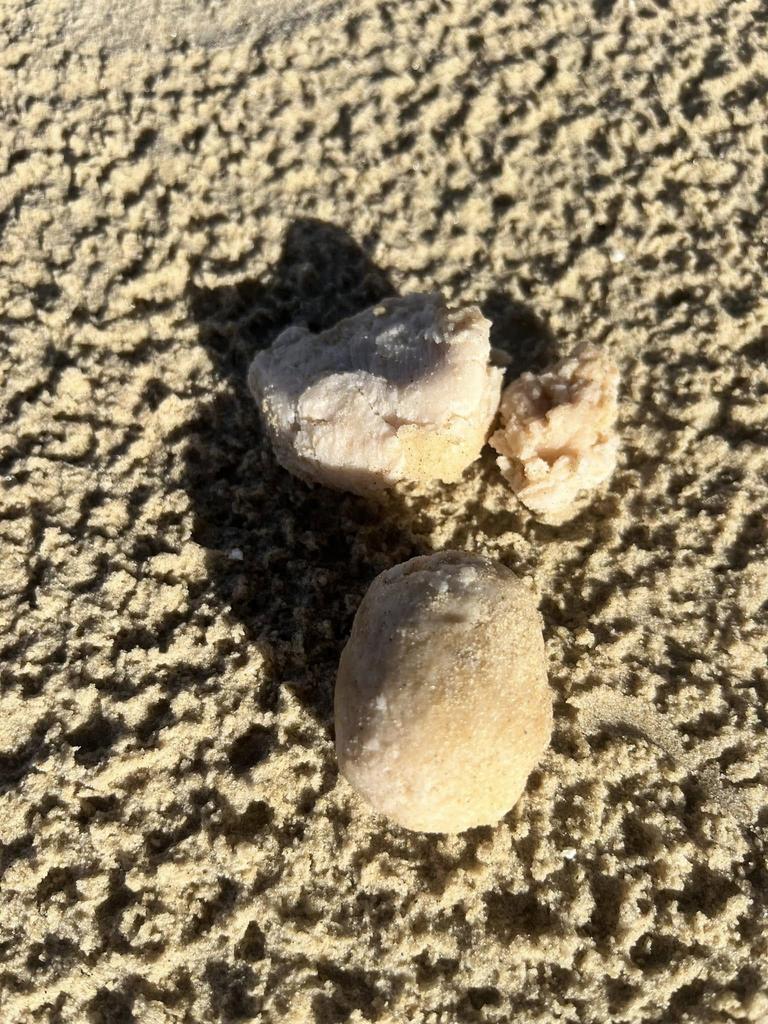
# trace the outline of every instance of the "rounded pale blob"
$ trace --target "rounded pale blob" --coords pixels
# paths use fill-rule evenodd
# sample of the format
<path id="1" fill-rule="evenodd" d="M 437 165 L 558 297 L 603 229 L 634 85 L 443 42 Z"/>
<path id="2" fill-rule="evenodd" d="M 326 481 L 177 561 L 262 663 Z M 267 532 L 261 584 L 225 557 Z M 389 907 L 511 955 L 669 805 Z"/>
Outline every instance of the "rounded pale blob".
<path id="1" fill-rule="evenodd" d="M 490 443 L 500 454 L 498 465 L 520 500 L 534 512 L 553 522 L 562 522 L 578 511 L 579 499 L 609 478 L 615 468 L 618 444 L 615 426 L 617 414 L 618 370 L 610 359 L 591 346 L 584 345 L 540 375 L 525 373 L 504 388 L 500 407 L 501 427 L 490 437 Z"/>
<path id="2" fill-rule="evenodd" d="M 430 832 L 459 832 L 470 827 L 495 823 L 517 803 L 530 772 L 550 741 L 552 712 L 540 618 L 531 590 L 508 569 L 489 560 L 454 550 L 412 559 L 381 574 L 372 583 L 357 612 L 350 637 L 340 661 L 335 694 L 336 749 L 342 773 L 376 811 L 409 829 Z"/>
<path id="3" fill-rule="evenodd" d="M 269 349 L 258 353 L 250 366 L 248 384 L 260 407 L 278 461 L 289 471 L 308 481 L 365 494 L 402 481 L 458 480 L 468 465 L 478 457 L 497 411 L 503 371 L 490 365 L 489 323 L 475 306 L 451 313 L 440 295 L 415 295 L 388 300 L 317 335 L 296 326 L 284 331 Z"/>

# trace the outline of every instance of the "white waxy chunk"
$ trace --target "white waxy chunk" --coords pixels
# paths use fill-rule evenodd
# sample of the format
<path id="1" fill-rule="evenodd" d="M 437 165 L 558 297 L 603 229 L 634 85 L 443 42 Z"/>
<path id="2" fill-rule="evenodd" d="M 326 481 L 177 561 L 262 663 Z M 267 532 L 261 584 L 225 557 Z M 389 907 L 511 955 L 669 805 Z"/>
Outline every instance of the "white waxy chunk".
<path id="1" fill-rule="evenodd" d="M 500 407 L 501 427 L 491 435 L 490 444 L 501 454 L 497 464 L 520 500 L 533 511 L 552 522 L 564 522 L 577 511 L 582 497 L 608 479 L 615 468 L 618 446 L 616 429 L 618 381 L 618 369 L 610 359 L 591 346 L 583 345 L 542 374 L 524 373 L 504 389 Z"/>
<path id="2" fill-rule="evenodd" d="M 497 411 L 503 371 L 490 365 L 489 323 L 475 306 L 451 313 L 439 294 L 392 298 L 317 335 L 302 327 L 289 328 L 251 362 L 248 384 L 260 407 L 278 461 L 291 472 L 308 481 L 365 494 L 402 481 L 458 480 L 468 465 L 478 457 Z"/>
<path id="3" fill-rule="evenodd" d="M 351 635 L 341 657 L 335 692 L 336 748 L 341 771 L 375 811 L 412 830 L 452 833 L 498 821 L 518 801 L 529 775 L 551 739 L 552 710 L 540 616 L 531 589 L 504 566 L 486 559 L 453 550 L 413 559 L 385 571 L 373 581 L 356 614 Z"/>

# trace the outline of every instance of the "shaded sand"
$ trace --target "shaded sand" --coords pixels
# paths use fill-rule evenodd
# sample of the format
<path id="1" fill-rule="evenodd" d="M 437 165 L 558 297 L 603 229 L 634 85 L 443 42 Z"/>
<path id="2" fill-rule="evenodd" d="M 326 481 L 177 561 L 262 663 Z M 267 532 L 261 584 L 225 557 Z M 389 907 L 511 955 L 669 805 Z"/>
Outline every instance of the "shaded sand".
<path id="1" fill-rule="evenodd" d="M 0 323 L 2 410 L 0 817 L 0 1019 L 6 1024 L 123 1024 L 127 1022 L 578 1022 L 582 1024 L 757 1021 L 768 1019 L 768 829 L 766 620 L 768 531 L 766 220 L 768 165 L 764 144 L 766 10 L 759 2 L 632 3 L 416 3 L 368 5 L 258 46 L 247 31 L 208 49 L 187 42 L 181 17 L 175 44 L 108 48 L 98 36 L 70 46 L 65 5 L 5 5 L 0 16 Z M 317 329 L 387 294 L 437 287 L 454 302 L 479 302 L 519 370 L 584 340 L 606 348 L 622 367 L 622 456 L 611 483 L 579 518 L 561 529 L 539 525 L 510 497 L 489 450 L 459 485 L 387 498 L 382 506 L 305 486 L 275 466 L 244 384 L 252 353 L 298 316 Z M 500 825 L 449 838 L 411 835 L 371 818 L 336 772 L 329 715 L 336 662 L 359 600 L 375 574 L 405 557 L 449 546 L 487 554 L 534 580 L 539 590 L 556 704 L 553 745 L 519 805 Z"/>

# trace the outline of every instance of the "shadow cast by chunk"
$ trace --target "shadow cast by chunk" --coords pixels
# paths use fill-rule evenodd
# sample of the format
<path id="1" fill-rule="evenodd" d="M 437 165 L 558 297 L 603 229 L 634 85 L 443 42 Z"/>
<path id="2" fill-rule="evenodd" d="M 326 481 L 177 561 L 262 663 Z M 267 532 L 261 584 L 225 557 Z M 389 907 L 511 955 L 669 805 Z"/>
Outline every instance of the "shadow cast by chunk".
<path id="1" fill-rule="evenodd" d="M 210 289 L 192 286 L 189 297 L 191 312 L 200 328 L 202 342 L 217 357 L 218 369 L 234 384 L 244 386 L 247 367 L 256 351 L 269 346 L 281 331 L 290 326 L 300 324 L 315 332 L 327 329 L 345 317 L 351 316 L 397 293 L 387 273 L 376 265 L 367 253 L 372 240 L 366 240 L 360 245 L 344 230 L 318 219 L 304 218 L 293 222 L 286 232 L 280 256 L 276 264 L 261 278 Z"/>
<path id="2" fill-rule="evenodd" d="M 508 381 L 527 371 L 538 372 L 561 355 L 554 335 L 548 324 L 526 304 L 515 299 L 503 291 L 493 289 L 480 304 L 484 316 L 491 321 L 490 338 L 492 347 L 503 352 L 510 360 L 505 376 Z"/>
<path id="3" fill-rule="evenodd" d="M 185 478 L 194 513 L 193 539 L 208 550 L 208 571 L 218 601 L 226 605 L 252 641 L 265 653 L 270 670 L 256 691 L 257 701 L 265 711 L 275 708 L 281 686 L 289 682 L 298 699 L 320 721 L 329 725 L 332 715 L 332 693 L 337 663 L 355 611 L 370 581 L 387 567 L 430 549 L 402 497 L 392 492 L 371 500 L 306 484 L 277 465 L 246 384 L 247 370 L 255 352 L 270 345 L 284 328 L 300 323 L 317 332 L 396 293 L 389 278 L 368 255 L 369 242 L 359 245 L 342 229 L 317 220 L 301 219 L 289 226 L 278 262 L 263 277 L 214 288 L 192 288 L 189 297 L 190 310 L 198 325 L 200 341 L 214 362 L 219 385 L 196 419 L 186 451 Z"/>

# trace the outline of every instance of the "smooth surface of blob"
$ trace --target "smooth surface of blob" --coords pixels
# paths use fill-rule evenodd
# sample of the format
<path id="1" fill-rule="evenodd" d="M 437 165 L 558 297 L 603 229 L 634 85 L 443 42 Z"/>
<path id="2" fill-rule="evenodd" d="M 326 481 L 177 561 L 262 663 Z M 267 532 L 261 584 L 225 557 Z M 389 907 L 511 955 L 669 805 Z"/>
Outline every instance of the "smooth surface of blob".
<path id="1" fill-rule="evenodd" d="M 531 772 L 550 740 L 552 712 L 540 618 L 532 590 L 504 565 L 454 550 L 409 560 L 382 573 L 373 581 L 357 612 L 350 637 L 340 660 L 335 696 L 336 748 L 342 773 L 375 810 L 409 829 L 433 832 L 459 832 L 474 826 L 495 823 L 516 803 Z"/>
<path id="2" fill-rule="evenodd" d="M 475 306 L 451 313 L 439 294 L 392 298 L 317 335 L 300 326 L 283 331 L 270 348 L 255 355 L 248 374 L 249 387 L 260 407 L 276 456 L 284 467 L 305 480 L 364 494 L 403 481 L 457 480 L 465 468 L 478 457 L 498 408 L 502 371 L 490 365 L 489 323 Z"/>
<path id="3" fill-rule="evenodd" d="M 498 465 L 520 500 L 534 512 L 554 522 L 566 520 L 577 510 L 579 499 L 609 478 L 615 467 L 618 443 L 615 427 L 617 412 L 618 370 L 612 361 L 593 347 L 584 345 L 540 375 L 524 373 L 505 388 L 500 405 L 501 427 L 492 434 L 489 442 L 500 454 Z"/>

